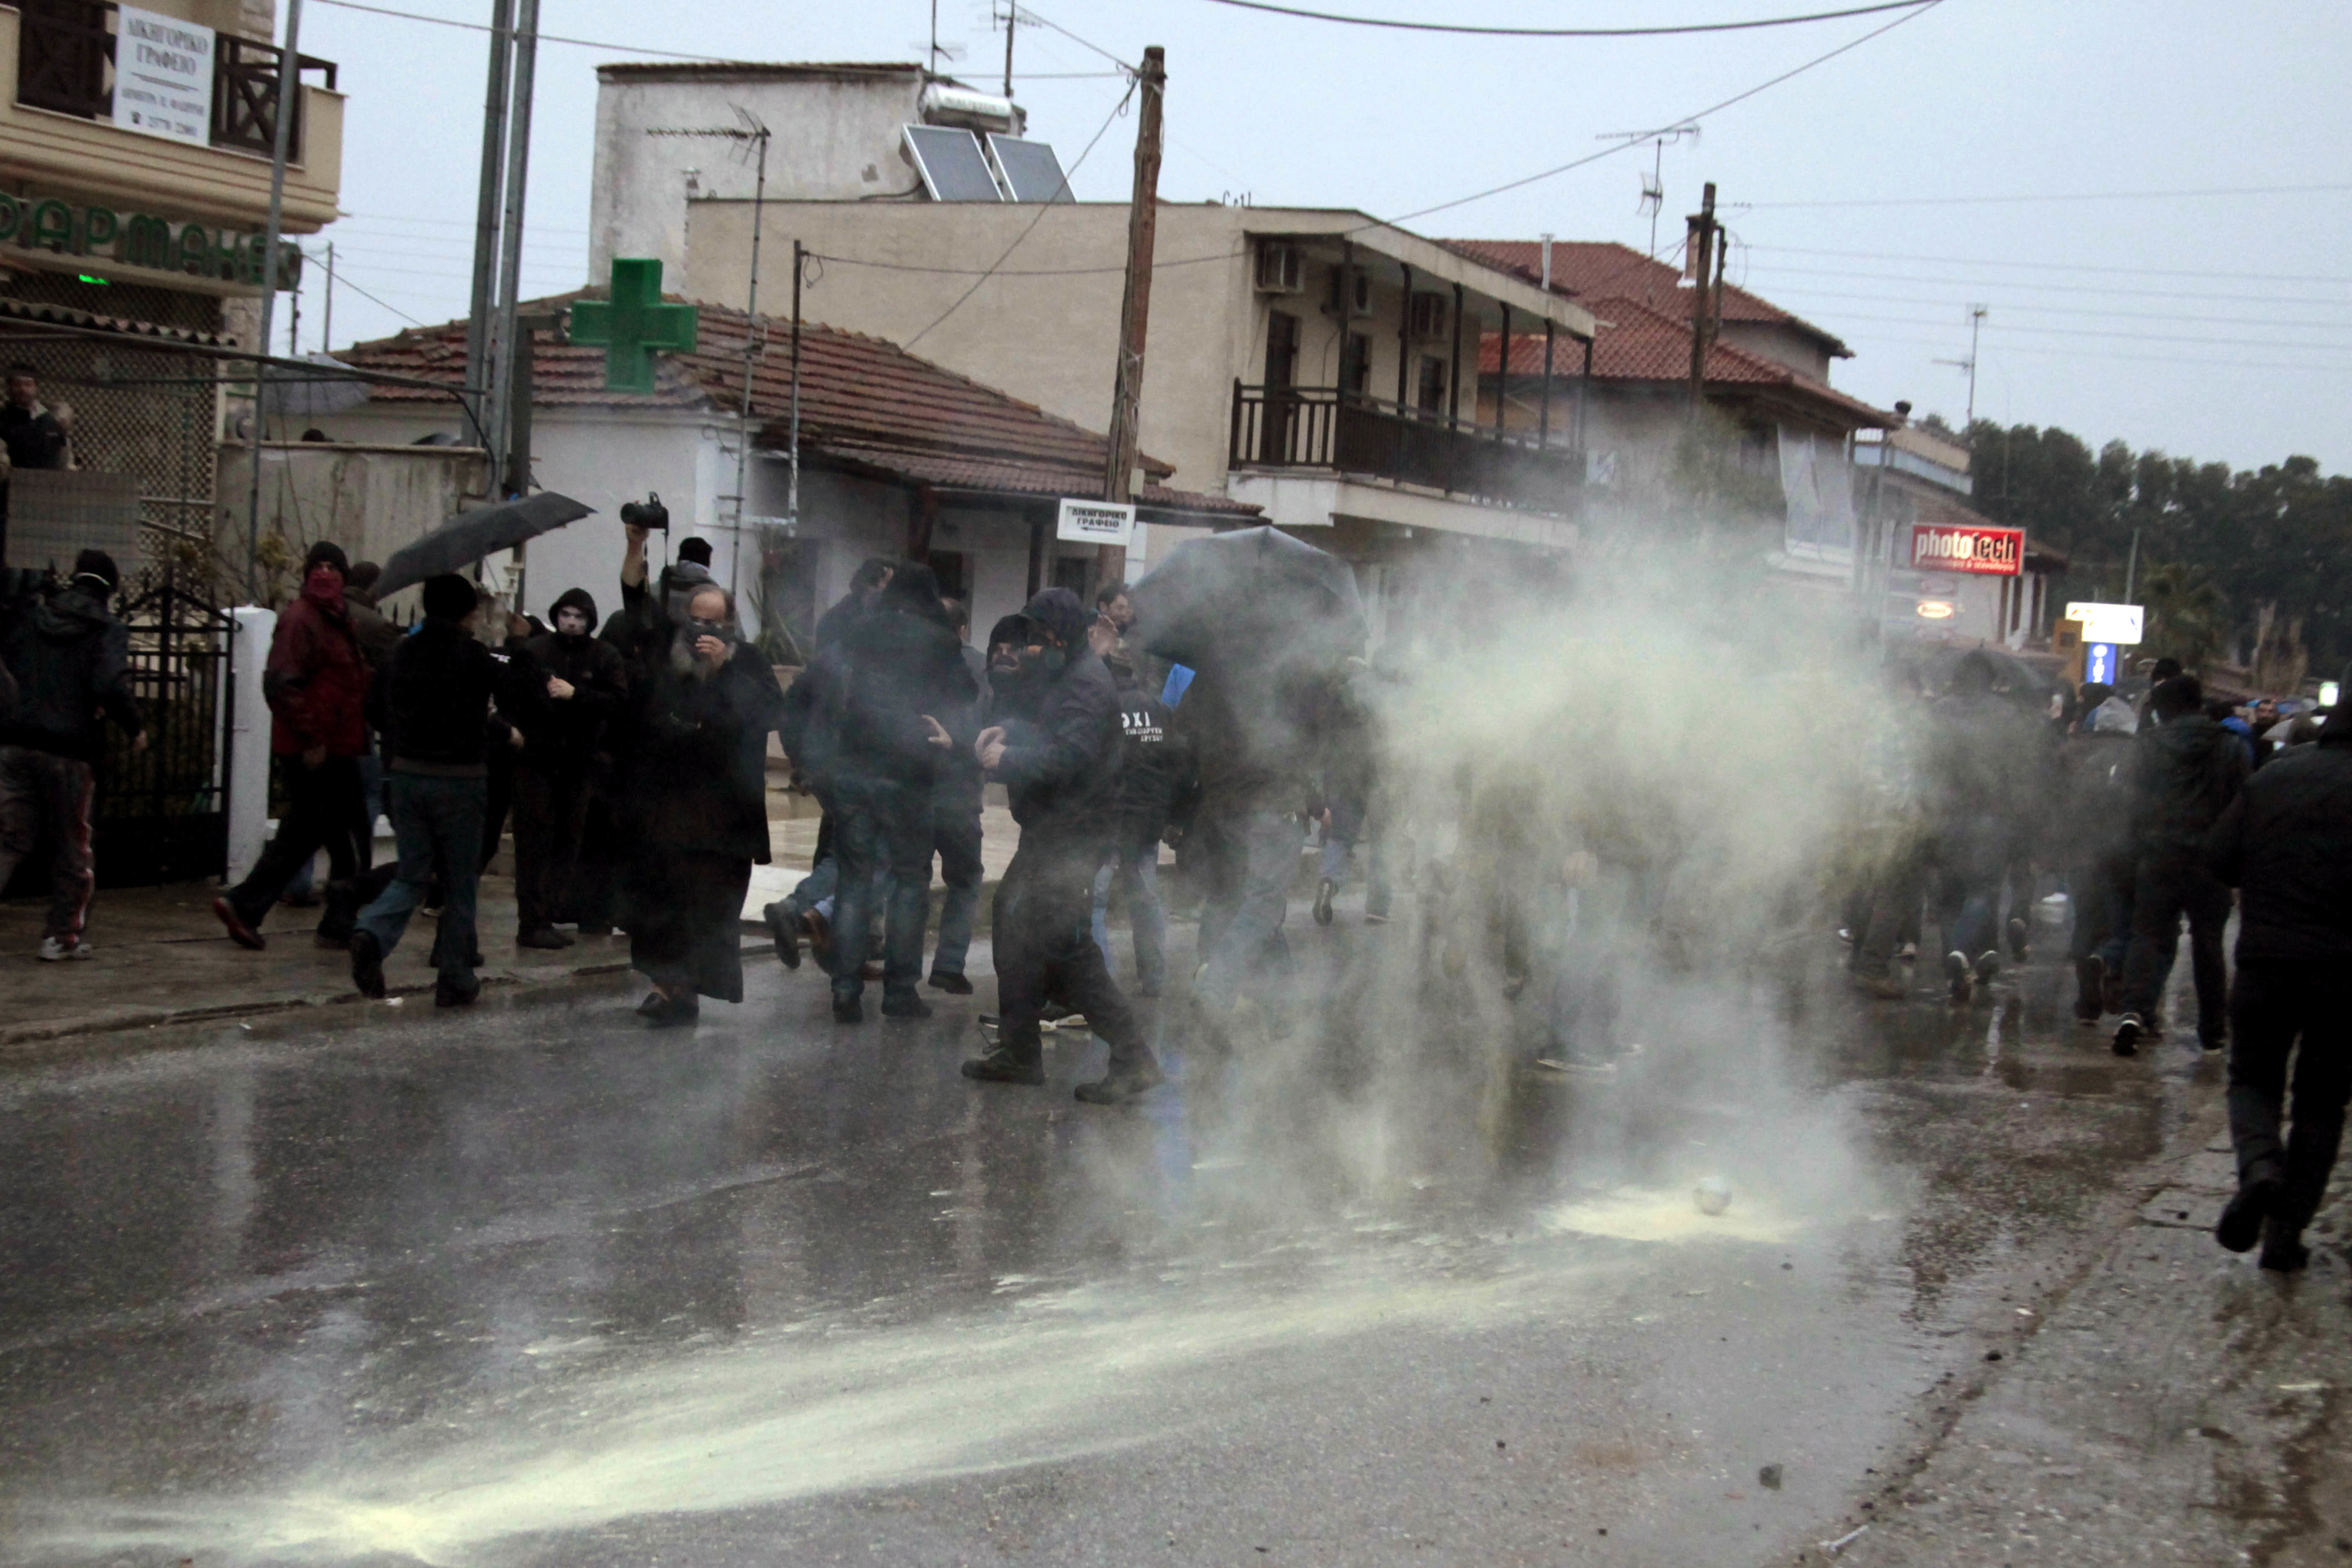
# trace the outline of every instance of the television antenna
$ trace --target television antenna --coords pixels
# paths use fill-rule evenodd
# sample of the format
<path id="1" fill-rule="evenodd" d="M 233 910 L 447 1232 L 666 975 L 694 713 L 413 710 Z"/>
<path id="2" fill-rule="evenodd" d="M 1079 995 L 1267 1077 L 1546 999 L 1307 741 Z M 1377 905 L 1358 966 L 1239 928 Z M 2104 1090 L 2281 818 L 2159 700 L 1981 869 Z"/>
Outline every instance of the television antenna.
<path id="1" fill-rule="evenodd" d="M 1652 222 L 1648 255 L 1654 259 L 1657 255 L 1657 226 L 1664 197 L 1663 180 L 1663 150 L 1665 144 L 1681 142 L 1686 137 L 1696 144 L 1701 134 L 1698 123 L 1686 121 L 1668 128 L 1633 132 L 1604 133 L 1595 139 L 1630 143 L 1648 141 L 1654 148 L 1654 168 L 1649 174 L 1642 176 L 1642 193 L 1636 212 L 1646 214 Z"/>
<path id="2" fill-rule="evenodd" d="M 1973 424 L 1978 367 L 1978 345 L 1981 324 L 1990 308 L 1981 304 L 1970 304 L 1969 308 L 1971 335 L 1970 350 L 1965 358 L 1937 358 L 1931 363 L 1953 366 L 1965 372 L 1969 380 L 1967 412 L 1963 428 Z"/>
<path id="3" fill-rule="evenodd" d="M 941 42 L 939 36 L 939 0 L 931 0 L 929 10 L 929 35 L 928 44 L 924 46 L 928 50 L 929 68 L 933 75 L 940 75 L 942 58 L 950 63 L 960 62 L 967 51 L 963 44 Z"/>

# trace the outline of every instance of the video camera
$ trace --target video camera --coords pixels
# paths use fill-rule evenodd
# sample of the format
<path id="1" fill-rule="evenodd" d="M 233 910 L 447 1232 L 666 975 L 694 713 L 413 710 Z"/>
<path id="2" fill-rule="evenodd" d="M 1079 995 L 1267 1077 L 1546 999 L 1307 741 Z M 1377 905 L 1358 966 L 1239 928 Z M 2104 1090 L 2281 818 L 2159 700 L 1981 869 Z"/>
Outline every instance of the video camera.
<path id="1" fill-rule="evenodd" d="M 666 533 L 669 531 L 669 515 L 656 491 L 649 491 L 646 502 L 625 502 L 620 510 L 620 516 L 625 525 Z"/>

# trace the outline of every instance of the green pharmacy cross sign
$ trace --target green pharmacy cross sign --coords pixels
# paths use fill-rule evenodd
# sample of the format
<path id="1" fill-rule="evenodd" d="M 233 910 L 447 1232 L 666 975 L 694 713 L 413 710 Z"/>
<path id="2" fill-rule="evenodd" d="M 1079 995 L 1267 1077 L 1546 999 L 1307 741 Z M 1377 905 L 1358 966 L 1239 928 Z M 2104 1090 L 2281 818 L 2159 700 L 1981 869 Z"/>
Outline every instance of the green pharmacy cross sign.
<path id="1" fill-rule="evenodd" d="M 648 394 L 656 391 L 655 357 L 656 351 L 692 351 L 698 344 L 698 311 L 695 306 L 664 303 L 660 288 L 662 263 L 659 259 L 614 258 L 608 300 L 579 300 L 570 310 L 569 338 L 574 344 L 603 345 L 606 352 L 606 390 Z"/>

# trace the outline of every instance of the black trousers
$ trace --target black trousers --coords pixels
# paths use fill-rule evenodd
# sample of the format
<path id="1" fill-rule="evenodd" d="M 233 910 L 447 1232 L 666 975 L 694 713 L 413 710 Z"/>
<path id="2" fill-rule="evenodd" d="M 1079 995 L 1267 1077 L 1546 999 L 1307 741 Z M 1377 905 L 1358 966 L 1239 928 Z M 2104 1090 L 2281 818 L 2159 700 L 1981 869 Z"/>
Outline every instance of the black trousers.
<path id="1" fill-rule="evenodd" d="M 2177 952 L 2180 917 L 2188 915 L 2200 1040 L 2211 1045 L 2224 1038 L 2228 986 L 2223 934 L 2231 906 L 2230 891 L 2206 867 L 2200 850 L 2168 848 L 2141 853 L 2135 876 L 2131 938 L 2126 962 L 2121 1004 L 2124 1010 L 2148 1018 L 2158 1000 L 2158 991 Z"/>
<path id="2" fill-rule="evenodd" d="M 663 851 L 645 847 L 631 863 L 625 917 L 631 941 L 632 966 L 660 985 L 688 987 L 698 994 L 737 1004 L 742 1000 L 740 917 L 752 868 L 750 858 L 691 851 Z"/>
<path id="3" fill-rule="evenodd" d="M 567 905 L 569 889 L 585 832 L 590 794 L 583 768 L 543 772 L 526 763 L 514 770 L 512 801 L 516 858 L 516 888 L 519 929 L 524 932 L 553 924 Z"/>
<path id="4" fill-rule="evenodd" d="M 2310 1220 L 2324 1194 L 2339 1147 L 2348 1095 L 2352 1097 L 2352 966 L 2337 963 L 2240 959 L 2231 1005 L 2232 1030 L 2227 1109 L 2242 1182 L 2263 1166 L 2284 1173 L 2287 1195 L 2278 1216 L 2299 1229 Z M 2292 1132 L 2282 1144 L 2281 1132 L 2291 1051 L 2294 1054 Z"/>
<path id="5" fill-rule="evenodd" d="M 257 930 L 292 877 L 323 847 L 330 855 L 330 880 L 348 881 L 364 868 L 371 838 L 358 826 L 365 813 L 363 786 L 356 757 L 328 757 L 315 768 L 305 766 L 298 756 L 281 759 L 289 806 L 276 834 L 247 878 L 226 895 L 240 920 Z"/>
<path id="6" fill-rule="evenodd" d="M 1078 1009 L 1110 1048 L 1110 1071 L 1118 1072 L 1150 1053 L 1139 1020 L 1113 980 L 1091 933 L 1092 886 L 1101 846 L 1039 844 L 1026 832 L 998 888 L 992 906 L 994 963 L 998 979 L 1001 1048 L 1033 1058 L 1042 1054 L 1040 1012 L 1049 997 Z"/>

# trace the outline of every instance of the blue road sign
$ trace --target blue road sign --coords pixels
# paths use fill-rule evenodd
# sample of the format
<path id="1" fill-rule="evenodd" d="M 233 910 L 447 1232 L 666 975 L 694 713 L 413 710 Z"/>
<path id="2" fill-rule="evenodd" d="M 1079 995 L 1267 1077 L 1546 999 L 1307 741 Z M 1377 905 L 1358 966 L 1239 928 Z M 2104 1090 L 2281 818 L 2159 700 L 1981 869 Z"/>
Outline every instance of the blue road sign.
<path id="1" fill-rule="evenodd" d="M 2116 681 L 2117 668 L 2117 644 L 2095 642 L 2085 644 L 2085 681 L 2113 686 Z"/>

